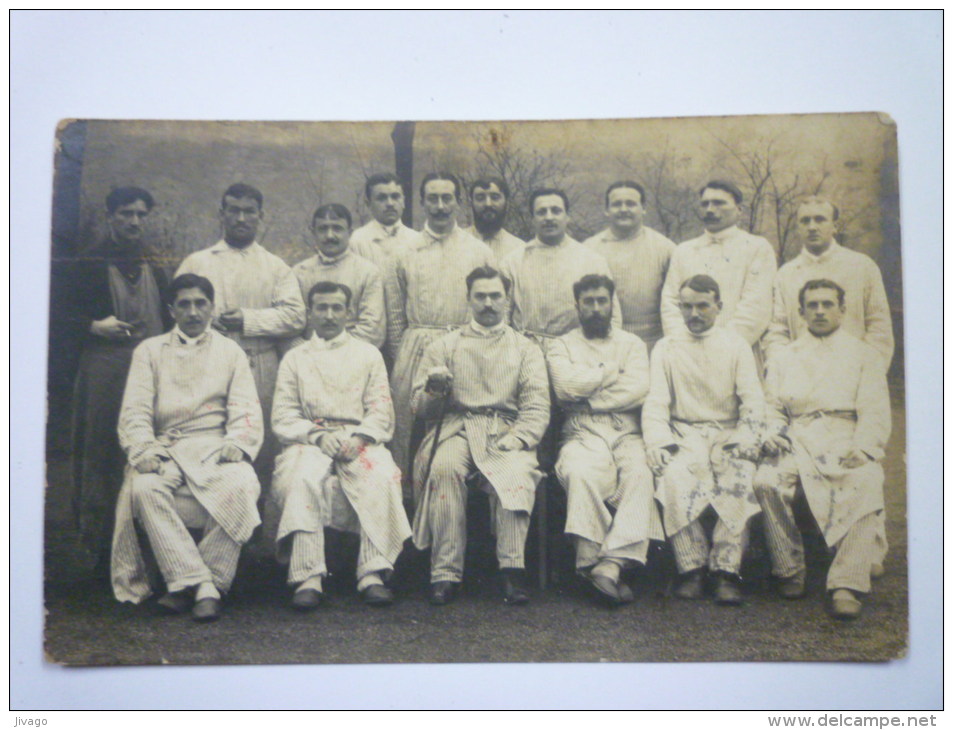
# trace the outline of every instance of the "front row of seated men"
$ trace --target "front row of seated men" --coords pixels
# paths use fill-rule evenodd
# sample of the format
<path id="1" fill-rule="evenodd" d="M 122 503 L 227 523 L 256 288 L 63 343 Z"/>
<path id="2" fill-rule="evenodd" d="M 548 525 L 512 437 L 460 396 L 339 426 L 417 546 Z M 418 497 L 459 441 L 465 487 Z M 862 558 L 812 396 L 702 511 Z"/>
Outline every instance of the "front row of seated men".
<path id="1" fill-rule="evenodd" d="M 490 266 L 479 266 L 466 278 L 470 323 L 433 341 L 425 350 L 412 396 L 415 412 L 428 426 L 414 464 L 415 510 L 412 530 L 402 506 L 400 473 L 385 445 L 394 433 L 393 407 L 384 364 L 377 348 L 353 338 L 345 329 L 351 291 L 343 284 L 319 281 L 308 293 L 310 339 L 287 354 L 279 367 L 271 424 L 283 448 L 276 462 L 272 497 L 282 510 L 276 542 L 279 559 L 288 561 L 293 606 L 306 611 L 323 603 L 324 527 L 358 533 L 357 587 L 365 603 L 381 607 L 394 599 L 386 584 L 407 537 L 431 553 L 431 604 L 453 601 L 464 572 L 467 490 L 474 485 L 487 493 L 505 602 L 525 604 L 524 549 L 540 473 L 535 452 L 550 422 L 550 384 L 565 418 L 556 474 L 567 493 L 566 533 L 574 540 L 577 570 L 599 600 L 615 607 L 635 599 L 622 571 L 646 561 L 650 540 L 669 538 L 679 572 L 675 596 L 695 600 L 704 595 L 706 571 L 714 577 L 714 600 L 726 606 L 742 602 L 739 579 L 750 517 L 764 510 L 766 539 L 780 596 L 799 599 L 805 592 L 804 549 L 791 505 L 801 491 L 834 558 L 826 580 L 834 617 L 856 618 L 878 554 L 877 516 L 883 509 L 882 456 L 891 425 L 886 380 L 874 350 L 840 329 L 845 291 L 832 280 L 810 280 L 798 295 L 808 332 L 771 356 L 764 393 L 751 349 L 740 336 L 715 324 L 721 307 L 719 285 L 705 274 L 684 281 L 678 296 L 687 331 L 660 340 L 649 360 L 642 340 L 611 325 L 614 282 L 604 275 L 587 275 L 572 286 L 581 327 L 537 345 L 504 322 L 511 282 Z M 167 589 L 159 605 L 202 621 L 215 620 L 234 576 L 241 547 L 259 522 L 256 502 L 260 487 L 251 465 L 263 438 L 262 416 L 246 355 L 235 343 L 209 328 L 215 297 L 209 280 L 187 273 L 169 286 L 173 331 L 144 341 L 135 351 L 118 429 L 129 463 L 119 502 L 113 548 L 113 586 L 118 599 L 139 602 L 151 594 L 149 572 L 140 547 L 136 524 L 145 532 Z M 715 524 L 710 538 L 702 525 L 709 513 Z M 203 534 L 197 545 L 189 530 Z"/>

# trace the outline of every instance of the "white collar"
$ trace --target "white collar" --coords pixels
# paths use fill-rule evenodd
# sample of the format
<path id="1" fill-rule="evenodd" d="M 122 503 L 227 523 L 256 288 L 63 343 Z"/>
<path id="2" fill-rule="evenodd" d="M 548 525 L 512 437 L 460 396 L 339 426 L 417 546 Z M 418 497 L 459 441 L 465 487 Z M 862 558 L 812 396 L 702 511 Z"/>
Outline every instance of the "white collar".
<path id="1" fill-rule="evenodd" d="M 740 230 L 736 224 L 715 233 L 712 233 L 706 230 L 706 237 L 709 243 L 721 243 L 735 235 Z"/>
<path id="2" fill-rule="evenodd" d="M 824 261 L 831 257 L 836 250 L 840 248 L 835 239 L 832 239 L 827 249 L 820 254 L 814 254 L 809 251 L 805 244 L 802 248 L 802 253 L 806 259 L 812 262 L 817 263 Z"/>
<path id="3" fill-rule="evenodd" d="M 173 340 L 179 344 L 188 347 L 193 347 L 199 345 L 207 339 L 210 329 L 207 325 L 206 329 L 196 337 L 191 337 L 182 331 L 176 323 L 171 332 L 173 336 Z"/>
<path id="4" fill-rule="evenodd" d="M 489 337 L 501 332 L 506 325 L 505 319 L 501 319 L 497 324 L 491 327 L 485 327 L 474 319 L 470 320 L 471 329 L 478 335 L 484 337 Z"/>
<path id="5" fill-rule="evenodd" d="M 454 233 L 457 227 L 456 221 L 447 233 L 441 234 L 435 233 L 431 228 L 428 221 L 424 226 L 424 232 L 432 238 L 436 240 L 443 240 L 447 238 Z"/>
<path id="6" fill-rule="evenodd" d="M 313 349 L 320 350 L 328 350 L 335 349 L 345 344 L 349 338 L 349 333 L 345 327 L 339 335 L 329 341 L 322 338 L 315 332 L 311 335 L 310 343 Z"/>

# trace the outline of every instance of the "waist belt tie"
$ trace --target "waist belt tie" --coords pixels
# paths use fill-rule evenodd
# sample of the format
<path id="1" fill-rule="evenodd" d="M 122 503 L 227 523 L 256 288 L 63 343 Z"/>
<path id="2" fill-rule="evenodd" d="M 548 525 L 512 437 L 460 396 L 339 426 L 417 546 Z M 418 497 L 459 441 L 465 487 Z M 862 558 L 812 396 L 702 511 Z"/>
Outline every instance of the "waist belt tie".
<path id="1" fill-rule="evenodd" d="M 315 418 L 314 421 L 315 425 L 320 429 L 325 430 L 329 430 L 351 425 L 355 426 L 360 425 L 360 421 L 352 419 Z"/>
<path id="2" fill-rule="evenodd" d="M 407 327 L 408 330 L 413 329 L 435 330 L 449 332 L 459 329 L 462 325 L 457 324 L 437 325 L 416 324 L 412 324 Z"/>
<path id="3" fill-rule="evenodd" d="M 489 407 L 468 409 L 463 412 L 465 418 L 473 416 L 493 416 L 493 423 L 491 428 L 490 435 L 497 435 L 499 431 L 499 419 L 502 418 L 506 422 L 510 422 L 515 421 L 518 417 L 518 412 L 508 409 L 501 409 Z"/>
<path id="4" fill-rule="evenodd" d="M 203 429 L 191 431 L 184 431 L 178 428 L 170 428 L 165 430 L 157 436 L 156 441 L 162 446 L 167 448 L 173 445 L 179 440 L 189 437 L 200 436 L 220 436 L 224 437 L 226 433 L 224 428 Z"/>
<path id="5" fill-rule="evenodd" d="M 695 426 L 701 426 L 710 425 L 715 427 L 720 430 L 735 428 L 738 422 L 737 419 L 714 420 L 692 421 L 672 417 L 673 423 L 683 423 Z"/>
<path id="6" fill-rule="evenodd" d="M 855 410 L 830 410 L 820 409 L 794 417 L 799 420 L 814 420 L 826 417 L 843 419 L 853 421 L 857 421 L 857 414 Z"/>

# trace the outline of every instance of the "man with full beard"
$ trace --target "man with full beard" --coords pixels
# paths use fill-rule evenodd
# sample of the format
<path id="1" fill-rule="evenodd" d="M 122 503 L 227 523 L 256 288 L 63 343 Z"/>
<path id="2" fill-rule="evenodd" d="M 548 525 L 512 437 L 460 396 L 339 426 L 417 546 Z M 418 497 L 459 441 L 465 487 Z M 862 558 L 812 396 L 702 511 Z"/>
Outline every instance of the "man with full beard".
<path id="1" fill-rule="evenodd" d="M 510 233 L 503 228 L 510 198 L 509 186 L 502 178 L 496 177 L 478 178 L 471 184 L 470 191 L 473 225 L 463 230 L 486 243 L 490 247 L 498 261 L 512 251 L 525 246 L 525 242 Z"/>
<path id="2" fill-rule="evenodd" d="M 646 346 L 637 336 L 611 325 L 615 282 L 603 275 L 586 275 L 572 286 L 581 326 L 556 339 L 546 351 L 551 384 L 566 418 L 563 428 L 564 439 L 555 471 L 567 494 L 566 532 L 574 538 L 577 572 L 590 583 L 599 599 L 613 606 L 634 601 L 632 590 L 620 578 L 622 569 L 645 562 L 650 539 L 664 540 L 654 500 L 654 480 L 647 463 L 637 412 L 649 391 L 649 364 Z"/>

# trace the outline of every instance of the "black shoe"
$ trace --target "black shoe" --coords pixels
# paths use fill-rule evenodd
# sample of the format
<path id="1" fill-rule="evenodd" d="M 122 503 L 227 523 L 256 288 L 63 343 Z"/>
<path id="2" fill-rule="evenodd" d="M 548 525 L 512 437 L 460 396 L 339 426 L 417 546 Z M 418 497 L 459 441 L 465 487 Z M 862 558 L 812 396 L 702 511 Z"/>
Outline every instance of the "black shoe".
<path id="1" fill-rule="evenodd" d="M 303 611 L 310 611 L 319 607 L 324 601 L 324 594 L 316 589 L 305 589 L 295 591 L 292 598 L 291 603 L 296 610 Z"/>
<path id="2" fill-rule="evenodd" d="M 431 584 L 429 598 L 429 602 L 433 605 L 445 605 L 453 601 L 456 595 L 458 583 L 448 581 L 438 581 Z"/>
<path id="3" fill-rule="evenodd" d="M 501 574 L 503 597 L 505 603 L 509 605 L 522 605 L 528 603 L 530 599 L 529 591 L 526 587 L 525 574 L 522 569 L 502 569 Z"/>
<path id="4" fill-rule="evenodd" d="M 679 577 L 679 581 L 674 591 L 675 597 L 685 600 L 697 600 L 702 598 L 704 594 L 704 582 L 702 569 L 697 569 L 683 574 Z"/>
<path id="5" fill-rule="evenodd" d="M 605 606 L 614 607 L 621 605 L 622 601 L 618 588 L 618 584 L 603 575 L 594 574 L 589 570 L 579 573 L 580 577 L 584 580 L 589 590 L 590 595 L 600 604 Z"/>
<path id="6" fill-rule="evenodd" d="M 805 584 L 806 574 L 806 569 L 802 569 L 792 576 L 776 579 L 776 590 L 779 596 L 788 600 L 796 600 L 804 597 L 806 592 Z"/>
<path id="7" fill-rule="evenodd" d="M 157 601 L 157 605 L 167 613 L 178 614 L 182 614 L 188 611 L 192 603 L 192 596 L 190 588 L 168 593 L 162 597 Z"/>
<path id="8" fill-rule="evenodd" d="M 625 604 L 633 603 L 635 600 L 635 594 L 629 585 L 620 579 L 619 583 L 617 584 L 617 588 L 619 595 L 620 603 Z"/>
<path id="9" fill-rule="evenodd" d="M 220 618 L 222 607 L 221 600 L 217 598 L 213 598 L 209 597 L 196 601 L 192 609 L 192 616 L 195 621 L 202 623 L 206 623 L 215 621 Z"/>
<path id="10" fill-rule="evenodd" d="M 388 606 L 392 604 L 394 599 L 393 594 L 387 587 L 381 584 L 375 584 L 364 588 L 361 592 L 361 597 L 366 605 L 378 607 Z"/>
<path id="11" fill-rule="evenodd" d="M 738 581 L 738 577 L 731 574 L 722 573 L 718 575 L 714 595 L 714 601 L 717 605 L 730 606 L 737 606 L 742 604 L 743 598 Z"/>

